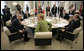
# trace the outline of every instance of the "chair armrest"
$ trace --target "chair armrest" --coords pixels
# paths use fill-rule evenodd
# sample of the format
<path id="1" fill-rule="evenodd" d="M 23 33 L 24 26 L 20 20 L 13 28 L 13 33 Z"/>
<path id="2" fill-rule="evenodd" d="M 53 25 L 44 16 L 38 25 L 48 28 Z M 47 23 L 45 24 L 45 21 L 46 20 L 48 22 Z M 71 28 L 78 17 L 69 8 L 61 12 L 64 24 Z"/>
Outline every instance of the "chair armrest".
<path id="1" fill-rule="evenodd" d="M 76 35 L 74 34 L 73 33 L 73 32 L 65 31 L 70 34 Z"/>
<path id="2" fill-rule="evenodd" d="M 64 35 L 65 38 L 73 41 L 78 37 L 78 34 L 74 34 L 71 32 L 67 31 L 63 33 L 67 35 Z"/>
<path id="3" fill-rule="evenodd" d="M 11 34 L 16 34 L 18 32 L 15 32 Z"/>
<path id="4" fill-rule="evenodd" d="M 8 36 L 10 36 L 18 33 L 16 32 L 12 33 L 10 33 L 12 34 Z"/>

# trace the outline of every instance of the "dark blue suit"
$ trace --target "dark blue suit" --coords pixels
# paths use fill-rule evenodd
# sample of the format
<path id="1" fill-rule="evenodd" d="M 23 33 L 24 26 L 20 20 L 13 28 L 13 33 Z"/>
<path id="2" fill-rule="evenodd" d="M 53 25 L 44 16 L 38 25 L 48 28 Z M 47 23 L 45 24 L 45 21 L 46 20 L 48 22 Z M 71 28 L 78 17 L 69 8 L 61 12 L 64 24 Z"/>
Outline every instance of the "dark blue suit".
<path id="1" fill-rule="evenodd" d="M 22 35 L 19 31 L 19 30 L 23 30 L 24 28 L 24 26 L 20 24 L 20 22 L 17 18 L 13 20 L 12 23 L 11 28 L 11 32 L 17 32 L 20 36 L 21 38 L 22 36 Z M 28 40 L 27 39 L 27 31 L 24 30 L 23 35 L 24 33 L 24 41 Z"/>

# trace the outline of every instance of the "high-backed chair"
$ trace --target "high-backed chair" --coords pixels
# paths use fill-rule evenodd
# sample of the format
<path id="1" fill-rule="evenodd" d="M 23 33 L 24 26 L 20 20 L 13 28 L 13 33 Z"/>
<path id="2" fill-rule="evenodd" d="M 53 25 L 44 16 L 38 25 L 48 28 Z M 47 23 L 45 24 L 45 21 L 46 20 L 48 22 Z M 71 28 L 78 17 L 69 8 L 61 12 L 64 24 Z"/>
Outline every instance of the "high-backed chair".
<path id="1" fill-rule="evenodd" d="M 51 45 L 52 41 L 52 32 L 36 32 L 34 36 L 35 45 L 37 46 L 46 45 Z"/>
<path id="2" fill-rule="evenodd" d="M 6 25 L 9 30 L 11 29 L 11 18 L 10 20 L 6 22 Z"/>
<path id="3" fill-rule="evenodd" d="M 11 20 L 10 20 L 6 22 L 7 27 L 8 26 L 11 26 Z"/>
<path id="4" fill-rule="evenodd" d="M 20 39 L 19 34 L 16 33 L 18 32 L 13 33 L 12 34 L 8 28 L 4 26 L 3 29 L 5 33 L 8 37 L 10 42 Z"/>
<path id="5" fill-rule="evenodd" d="M 67 31 L 63 33 L 68 35 L 64 35 L 64 39 L 65 38 L 72 41 L 76 40 L 76 44 L 78 39 L 79 34 L 82 29 L 82 26 L 81 26 L 77 28 L 72 32 Z M 72 46 L 71 44 L 71 48 L 74 48 Z"/>

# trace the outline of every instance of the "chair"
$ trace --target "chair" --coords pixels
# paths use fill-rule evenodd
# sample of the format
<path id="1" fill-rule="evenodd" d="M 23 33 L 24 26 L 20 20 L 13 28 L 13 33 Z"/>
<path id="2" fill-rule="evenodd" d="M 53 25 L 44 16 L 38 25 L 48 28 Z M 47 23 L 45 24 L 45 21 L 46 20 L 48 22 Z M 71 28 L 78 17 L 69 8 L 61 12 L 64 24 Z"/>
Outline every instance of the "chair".
<path id="1" fill-rule="evenodd" d="M 11 26 L 11 20 L 10 20 L 6 22 L 7 27 L 8 26 Z"/>
<path id="2" fill-rule="evenodd" d="M 10 20 L 6 22 L 6 25 L 9 30 L 11 29 L 11 18 Z"/>
<path id="3" fill-rule="evenodd" d="M 64 39 L 65 38 L 71 41 L 75 41 L 76 39 L 76 45 L 77 43 L 78 37 L 82 27 L 81 26 L 77 28 L 72 32 L 74 33 L 70 32 L 67 31 L 63 33 L 66 34 L 67 32 L 67 35 L 64 35 Z M 71 50 L 73 48 L 71 44 Z"/>
<path id="4" fill-rule="evenodd" d="M 19 34 L 16 33 L 18 32 L 13 33 L 12 34 L 8 28 L 4 26 L 3 29 L 6 35 L 8 36 L 10 43 L 13 41 L 20 39 Z"/>
<path id="5" fill-rule="evenodd" d="M 51 45 L 52 39 L 52 32 L 36 32 L 34 36 L 35 44 L 37 46 L 47 45 Z"/>

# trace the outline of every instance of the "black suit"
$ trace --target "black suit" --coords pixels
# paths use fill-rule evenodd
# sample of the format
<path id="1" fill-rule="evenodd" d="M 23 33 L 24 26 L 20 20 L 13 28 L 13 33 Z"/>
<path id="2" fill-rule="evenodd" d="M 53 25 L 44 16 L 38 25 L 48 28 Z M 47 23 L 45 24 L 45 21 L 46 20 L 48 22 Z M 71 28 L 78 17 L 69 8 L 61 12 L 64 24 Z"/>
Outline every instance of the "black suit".
<path id="1" fill-rule="evenodd" d="M 80 26 L 80 20 L 74 20 L 76 21 L 72 20 L 69 24 L 70 25 L 66 26 L 65 30 L 71 32 L 72 32 L 77 28 Z M 68 27 L 68 28 L 67 29 L 67 27 Z"/>
<path id="2" fill-rule="evenodd" d="M 57 9 L 57 7 L 52 7 L 51 11 L 54 16 L 56 17 Z"/>
<path id="3" fill-rule="evenodd" d="M 24 28 L 24 26 L 20 24 L 20 22 L 17 18 L 13 20 L 12 23 L 11 28 L 11 32 L 17 32 L 20 36 L 21 38 L 22 36 L 22 35 L 19 31 L 19 30 L 23 30 Z M 27 39 L 27 31 L 25 31 L 23 32 L 24 36 L 24 41 L 28 40 Z"/>
<path id="4" fill-rule="evenodd" d="M 12 18 L 12 22 L 16 17 L 17 19 L 17 17 L 16 13 Z"/>
<path id="5" fill-rule="evenodd" d="M 23 11 L 19 11 L 20 14 L 24 15 L 24 12 Z"/>
<path id="6" fill-rule="evenodd" d="M 81 15 L 83 18 L 83 10 L 82 8 Z"/>
<path id="7" fill-rule="evenodd" d="M 2 8 L 3 15 L 3 19 L 5 27 L 6 25 L 6 21 L 10 20 L 10 16 L 11 18 L 12 16 L 10 12 L 10 8 L 5 9 L 7 10 L 3 9 Z"/>
<path id="8" fill-rule="evenodd" d="M 27 5 L 26 10 L 27 11 L 29 12 L 29 7 Z"/>
<path id="9" fill-rule="evenodd" d="M 16 5 L 17 10 L 20 11 L 21 7 L 20 5 Z"/>
<path id="10" fill-rule="evenodd" d="M 28 15 L 24 14 L 24 18 L 22 19 L 27 19 L 25 18 L 30 17 L 30 16 L 29 12 Z"/>
<path id="11" fill-rule="evenodd" d="M 62 12 L 64 9 L 64 7 L 60 7 L 60 17 L 62 13 L 63 15 L 63 12 Z"/>
<path id="12" fill-rule="evenodd" d="M 69 19 L 69 15 L 67 13 L 63 14 L 62 12 L 61 17 L 62 17 L 67 20 Z"/>
<path id="13" fill-rule="evenodd" d="M 48 11 L 50 15 L 50 7 L 46 7 L 46 14 L 48 17 Z"/>
<path id="14" fill-rule="evenodd" d="M 73 20 L 70 22 L 69 25 L 65 26 L 65 31 L 63 32 L 61 30 L 59 30 L 59 35 L 58 35 L 58 38 L 57 39 L 62 41 L 64 37 L 66 37 L 66 36 L 70 36 L 70 34 L 68 32 L 73 32 L 77 28 L 80 27 L 80 20 L 76 20 L 75 21 Z M 69 31 L 67 32 L 67 31 Z M 60 39 L 60 38 L 62 38 Z"/>
<path id="15" fill-rule="evenodd" d="M 58 5 L 58 14 L 60 11 L 60 7 Z"/>
<path id="16" fill-rule="evenodd" d="M 38 13 L 43 13 L 42 8 L 39 8 L 38 11 Z"/>

